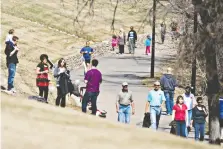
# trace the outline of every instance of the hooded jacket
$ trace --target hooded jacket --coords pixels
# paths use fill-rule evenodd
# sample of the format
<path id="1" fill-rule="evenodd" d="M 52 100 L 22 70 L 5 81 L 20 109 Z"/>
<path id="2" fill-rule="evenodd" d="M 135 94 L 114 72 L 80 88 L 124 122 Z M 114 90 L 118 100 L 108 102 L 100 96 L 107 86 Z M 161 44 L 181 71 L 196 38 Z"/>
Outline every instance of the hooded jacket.
<path id="1" fill-rule="evenodd" d="M 177 86 L 177 82 L 175 78 L 174 79 L 173 75 L 169 74 L 165 74 L 161 77 L 160 84 L 161 82 L 161 87 L 163 91 L 174 91 L 176 86 Z"/>

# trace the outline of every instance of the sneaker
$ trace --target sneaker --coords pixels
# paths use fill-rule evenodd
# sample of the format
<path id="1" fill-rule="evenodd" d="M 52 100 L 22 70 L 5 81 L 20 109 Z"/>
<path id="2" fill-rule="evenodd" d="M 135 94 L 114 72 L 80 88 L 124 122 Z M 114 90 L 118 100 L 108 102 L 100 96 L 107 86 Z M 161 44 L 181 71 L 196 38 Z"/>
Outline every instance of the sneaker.
<path id="1" fill-rule="evenodd" d="M 13 89 L 12 87 L 12 90 L 15 94 L 17 92 L 14 87 Z"/>
<path id="2" fill-rule="evenodd" d="M 11 88 L 10 90 L 7 90 L 13 93 L 17 93 L 16 92 L 15 88 Z"/>

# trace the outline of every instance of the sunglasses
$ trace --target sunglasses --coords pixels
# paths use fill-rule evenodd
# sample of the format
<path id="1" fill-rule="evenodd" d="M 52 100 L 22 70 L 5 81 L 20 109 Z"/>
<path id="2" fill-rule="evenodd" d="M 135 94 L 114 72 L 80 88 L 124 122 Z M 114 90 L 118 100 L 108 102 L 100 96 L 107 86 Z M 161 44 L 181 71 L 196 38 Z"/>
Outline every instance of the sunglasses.
<path id="1" fill-rule="evenodd" d="M 156 86 L 161 86 L 159 85 L 153 85 Z"/>

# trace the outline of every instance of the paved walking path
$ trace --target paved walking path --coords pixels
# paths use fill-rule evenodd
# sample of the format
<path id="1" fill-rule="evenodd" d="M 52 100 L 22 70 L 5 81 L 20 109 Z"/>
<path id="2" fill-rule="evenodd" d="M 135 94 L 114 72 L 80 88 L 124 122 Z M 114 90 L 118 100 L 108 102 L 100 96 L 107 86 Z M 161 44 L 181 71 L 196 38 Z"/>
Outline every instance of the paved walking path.
<path id="1" fill-rule="evenodd" d="M 149 77 L 150 71 L 150 64 L 151 56 L 146 55 L 144 54 L 145 50 L 143 46 L 143 48 L 137 48 L 134 56 L 127 54 L 119 55 L 108 57 L 104 57 L 99 59 L 99 64 L 98 69 L 102 72 L 103 76 L 103 80 L 102 84 L 100 88 L 101 92 L 98 98 L 98 108 L 106 110 L 108 112 L 107 119 L 113 121 L 117 121 L 117 114 L 115 108 L 115 102 L 117 94 L 120 91 L 122 82 L 126 80 L 129 84 L 129 90 L 133 91 L 133 99 L 135 100 L 136 108 L 136 113 L 131 118 L 131 124 L 140 126 L 144 116 L 145 103 L 147 98 L 147 96 L 149 89 L 142 85 L 142 81 L 145 77 Z M 156 52 L 155 71 L 157 72 L 161 71 L 159 67 L 161 63 L 165 63 L 167 59 L 172 58 L 175 53 L 173 52 L 167 52 L 167 49 L 163 50 L 157 50 Z M 72 79 L 80 79 L 84 87 L 83 78 L 84 78 L 83 73 L 83 68 L 81 68 L 72 72 Z M 164 116 L 161 119 L 161 127 L 166 127 L 166 124 L 170 122 L 170 117 Z M 125 52 L 127 53 L 129 49 L 125 48 Z"/>
<path id="2" fill-rule="evenodd" d="M 135 108 L 136 112 L 135 115 L 131 116 L 131 124 L 141 128 L 144 115 L 145 104 L 149 90 L 148 88 L 142 85 L 142 80 L 150 76 L 150 66 L 151 56 L 145 55 L 145 47 L 136 48 L 136 52 L 134 56 L 127 54 L 113 56 L 107 57 L 99 58 L 99 64 L 98 69 L 102 72 L 103 80 L 102 84 L 100 88 L 101 92 L 98 98 L 98 108 L 102 110 L 107 110 L 107 120 L 113 121 L 117 121 L 117 115 L 115 107 L 115 103 L 117 94 L 121 89 L 121 85 L 123 81 L 129 82 L 129 88 L 133 93 L 133 98 L 135 102 L 136 107 Z M 173 49 L 173 45 L 168 44 L 168 46 L 164 45 L 156 44 L 157 46 L 155 62 L 155 72 L 162 73 L 161 67 L 166 64 L 167 60 L 174 60 L 176 56 L 176 50 Z M 159 128 L 160 131 L 164 131 L 168 133 L 170 132 L 170 128 L 169 124 L 171 121 L 171 116 L 167 116 L 164 112 L 161 117 Z M 71 72 L 72 76 L 72 80 L 79 79 L 82 81 L 81 86 L 85 86 L 84 82 L 83 69 L 82 67 L 79 69 Z M 192 131 L 189 136 L 189 138 L 194 138 L 194 131 Z M 128 50 L 125 46 L 125 53 L 128 53 Z M 207 138 L 208 136 L 204 137 Z"/>

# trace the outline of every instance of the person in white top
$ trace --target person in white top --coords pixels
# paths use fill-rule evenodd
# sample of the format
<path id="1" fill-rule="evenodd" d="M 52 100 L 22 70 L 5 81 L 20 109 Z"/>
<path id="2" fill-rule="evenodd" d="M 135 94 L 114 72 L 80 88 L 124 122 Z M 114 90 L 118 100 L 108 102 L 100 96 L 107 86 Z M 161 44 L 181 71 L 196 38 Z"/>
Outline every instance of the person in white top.
<path id="1" fill-rule="evenodd" d="M 191 124 L 190 123 L 192 116 L 192 110 L 195 106 L 196 104 L 196 100 L 194 96 L 191 92 L 191 88 L 190 86 L 186 86 L 185 91 L 186 92 L 182 95 L 184 99 L 184 103 L 187 107 L 188 113 L 187 124 Z M 186 129 L 186 136 L 188 136 L 188 128 L 191 126 L 187 126 Z"/>
<path id="2" fill-rule="evenodd" d="M 5 43 L 6 42 L 11 41 L 12 43 L 12 38 L 14 34 L 14 29 L 10 29 L 7 36 L 6 37 Z"/>

